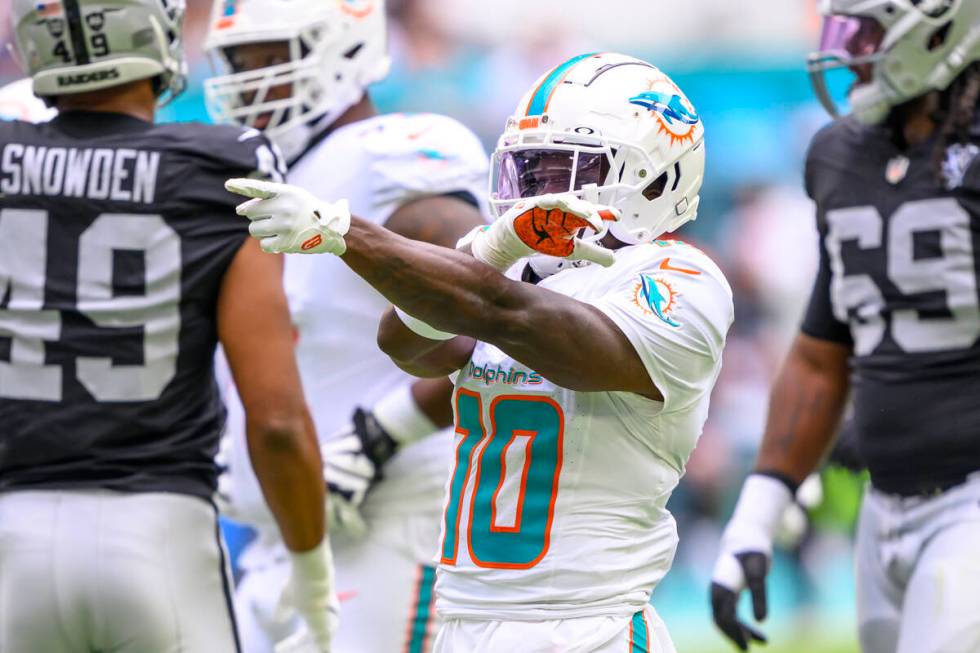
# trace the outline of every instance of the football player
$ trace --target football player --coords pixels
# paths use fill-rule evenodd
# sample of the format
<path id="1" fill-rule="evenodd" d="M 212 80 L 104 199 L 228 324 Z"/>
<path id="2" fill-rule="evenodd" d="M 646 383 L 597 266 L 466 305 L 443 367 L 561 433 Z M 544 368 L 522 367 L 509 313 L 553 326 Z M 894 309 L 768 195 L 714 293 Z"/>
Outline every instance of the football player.
<path id="1" fill-rule="evenodd" d="M 375 333 L 388 302 L 334 257 L 288 257 L 284 278 L 297 340 L 296 356 L 307 396 L 323 445 L 326 479 L 333 493 L 330 503 L 343 619 L 333 647 L 338 653 L 382 653 L 427 650 L 433 628 L 432 589 L 434 574 L 432 554 L 437 540 L 445 474 L 451 455 L 449 433 L 417 443 L 450 422 L 450 383 L 445 379 L 413 382 L 377 348 Z M 206 46 L 224 74 L 206 81 L 208 101 L 215 119 L 260 129 L 282 147 L 289 161 L 291 181 L 301 187 L 333 197 L 347 197 L 358 215 L 405 237 L 447 247 L 485 220 L 478 198 L 485 198 L 488 160 L 478 138 L 457 122 L 441 115 L 378 115 L 366 87 L 386 74 L 389 66 L 384 2 L 324 2 L 320 0 L 251 0 L 237 3 L 217 0 Z M 242 432 L 231 424 L 229 491 L 233 516 L 258 528 L 259 536 L 240 558 L 244 576 L 235 592 L 245 648 L 253 653 L 271 653 L 272 643 L 299 625 L 297 620 L 278 620 L 276 607 L 289 573 L 284 550 L 248 464 Z"/>
<path id="2" fill-rule="evenodd" d="M 653 240 L 696 217 L 704 167 L 703 125 L 693 106 L 663 71 L 624 54 L 579 55 L 547 73 L 521 101 L 494 153 L 492 202 L 499 217 L 491 226 L 475 229 L 456 252 L 409 240 L 351 213 L 345 200 L 330 204 L 295 186 L 231 179 L 228 187 L 253 198 L 237 210 L 254 221 L 249 229 L 267 251 L 332 253 L 399 308 L 385 314 L 379 333 L 380 346 L 403 368 L 419 376 L 457 375 L 453 402 L 456 436 L 438 553 L 437 608 L 443 620 L 435 651 L 605 652 L 674 650 L 663 623 L 648 603 L 652 589 L 669 569 L 677 543 L 675 524 L 665 505 L 701 432 L 733 312 L 731 291 L 722 273 L 704 253 L 680 242 Z M 526 266 L 524 260 L 539 253 L 552 256 Z"/>
<path id="3" fill-rule="evenodd" d="M 232 212 L 234 196 L 215 188 L 230 170 L 271 179 L 281 178 L 276 151 L 255 131 L 190 124 L 155 126 L 153 120 L 158 101 L 178 95 L 185 79 L 180 37 L 184 5 L 174 0 L 76 0 L 50 3 L 18 0 L 12 5 L 17 50 L 33 80 L 33 89 L 58 115 L 46 123 L 0 122 L 0 548 L 0 649 L 7 653 L 73 653 L 79 651 L 223 653 L 239 650 L 224 554 L 212 500 L 217 473 L 213 463 L 224 415 L 210 364 L 218 338 L 227 350 L 248 413 L 250 446 L 264 489 L 290 548 L 294 572 L 292 597 L 308 626 L 293 643 L 325 652 L 329 647 L 330 557 L 324 534 L 319 453 L 292 356 L 291 330 L 276 258 L 261 253 Z M 5 90 L 23 118 L 50 119 L 19 87 Z"/>
<path id="4" fill-rule="evenodd" d="M 751 591 L 754 617 L 761 621 L 767 614 L 765 579 L 770 562 L 774 524 L 797 484 L 815 469 L 830 446 L 849 390 L 853 392 L 853 431 L 859 460 L 868 466 L 871 479 L 858 526 L 856 559 L 859 638 L 864 653 L 954 653 L 980 650 L 980 613 L 975 602 L 980 586 L 975 544 L 980 540 L 980 413 L 973 395 L 980 386 L 980 308 L 977 277 L 980 240 L 980 133 L 977 128 L 980 91 L 980 3 L 968 0 L 834 0 L 824 3 L 825 21 L 820 49 L 809 62 L 821 101 L 837 114 L 822 77 L 829 68 L 851 68 L 857 79 L 849 94 L 851 114 L 837 119 L 813 138 L 806 166 L 806 188 L 817 207 L 820 238 L 820 266 L 800 332 L 773 387 L 769 415 L 755 473 L 746 480 L 736 509 L 725 531 L 711 589 L 714 618 L 721 630 L 742 650 L 763 636 L 736 616 L 737 595 L 747 587 Z"/>

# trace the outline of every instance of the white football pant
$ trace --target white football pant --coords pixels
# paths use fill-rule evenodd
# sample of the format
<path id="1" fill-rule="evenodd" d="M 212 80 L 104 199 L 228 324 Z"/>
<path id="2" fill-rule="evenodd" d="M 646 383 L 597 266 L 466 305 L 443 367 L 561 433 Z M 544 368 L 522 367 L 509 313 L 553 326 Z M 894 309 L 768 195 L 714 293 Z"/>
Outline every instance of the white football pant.
<path id="1" fill-rule="evenodd" d="M 970 480 L 935 497 L 904 498 L 869 489 L 862 508 L 857 538 L 858 620 L 863 653 L 975 653 L 980 650 L 980 475 L 975 474 Z"/>
<path id="2" fill-rule="evenodd" d="M 224 550 L 220 540 L 215 509 L 204 500 L 184 495 L 160 493 L 124 493 L 102 490 L 12 491 L 0 494 L 0 650 L 4 653 L 76 653 L 99 650 L 120 653 L 232 653 L 238 650 Z"/>
<path id="3" fill-rule="evenodd" d="M 677 653 L 666 627 L 652 606 L 648 607 L 629 618 L 607 616 L 545 621 L 501 621 L 458 619 L 446 619 L 436 638 L 434 653 Z"/>

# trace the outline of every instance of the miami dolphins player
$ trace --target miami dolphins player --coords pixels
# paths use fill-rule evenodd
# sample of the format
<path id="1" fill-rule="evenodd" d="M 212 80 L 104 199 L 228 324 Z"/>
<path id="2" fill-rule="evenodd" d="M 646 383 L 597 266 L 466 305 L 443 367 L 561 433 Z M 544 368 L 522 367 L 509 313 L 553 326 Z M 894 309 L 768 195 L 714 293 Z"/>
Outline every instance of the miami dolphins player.
<path id="1" fill-rule="evenodd" d="M 456 375 L 454 464 L 447 484 L 436 591 L 442 624 L 435 651 L 608 652 L 675 650 L 665 627 L 649 602 L 652 589 L 669 570 L 678 539 L 675 524 L 665 505 L 700 434 L 733 313 L 731 290 L 721 271 L 703 252 L 680 242 L 654 240 L 696 217 L 704 168 L 704 126 L 682 91 L 655 66 L 623 54 L 579 55 L 545 74 L 521 101 L 494 153 L 491 198 L 498 217 L 490 226 L 474 230 L 455 252 L 413 242 L 351 213 L 345 199 L 330 204 L 297 187 L 231 179 L 226 187 L 252 199 L 238 207 L 266 251 L 333 253 L 396 306 L 381 322 L 378 342 L 400 367 L 420 376 Z"/>
<path id="2" fill-rule="evenodd" d="M 285 285 L 298 338 L 296 354 L 307 397 L 321 439 L 331 497 L 331 529 L 342 608 L 341 626 L 333 641 L 334 653 L 381 653 L 425 650 L 434 630 L 434 611 L 430 609 L 434 568 L 431 560 L 440 524 L 444 476 L 451 457 L 449 432 L 425 441 L 439 423 L 450 424 L 450 384 L 446 379 L 413 381 L 377 349 L 375 331 L 388 303 L 340 261 L 330 257 L 290 257 L 285 266 Z M 348 198 L 358 215 L 403 236 L 451 248 L 462 235 L 486 221 L 479 198 L 484 197 L 488 160 L 478 138 L 457 122 L 439 115 L 377 115 L 365 87 L 384 76 L 389 66 L 383 1 L 217 0 L 206 46 L 224 74 L 206 81 L 208 101 L 215 119 L 261 130 L 280 145 L 291 164 L 290 177 L 294 184 L 332 196 Z M 235 516 L 257 527 L 260 534 L 241 559 L 245 574 L 235 593 L 244 646 L 249 653 L 271 653 L 273 643 L 301 625 L 299 618 L 276 619 L 276 607 L 289 574 L 284 551 L 249 464 L 239 412 L 233 406 L 230 424 L 230 474 L 223 479 Z"/>

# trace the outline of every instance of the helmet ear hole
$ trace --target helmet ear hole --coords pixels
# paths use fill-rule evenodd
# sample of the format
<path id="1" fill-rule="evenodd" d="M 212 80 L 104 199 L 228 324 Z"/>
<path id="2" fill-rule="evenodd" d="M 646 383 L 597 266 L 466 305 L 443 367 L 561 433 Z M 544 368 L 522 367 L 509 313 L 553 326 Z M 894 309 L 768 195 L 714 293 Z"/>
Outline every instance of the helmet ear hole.
<path id="1" fill-rule="evenodd" d="M 935 31 L 930 37 L 927 46 L 927 51 L 934 51 L 945 44 L 952 26 L 952 21 L 948 21 L 948 22 Z"/>
<path id="2" fill-rule="evenodd" d="M 642 192 L 643 196 L 649 201 L 653 201 L 662 196 L 668 181 L 668 175 L 666 171 L 655 180 L 648 185 Z"/>

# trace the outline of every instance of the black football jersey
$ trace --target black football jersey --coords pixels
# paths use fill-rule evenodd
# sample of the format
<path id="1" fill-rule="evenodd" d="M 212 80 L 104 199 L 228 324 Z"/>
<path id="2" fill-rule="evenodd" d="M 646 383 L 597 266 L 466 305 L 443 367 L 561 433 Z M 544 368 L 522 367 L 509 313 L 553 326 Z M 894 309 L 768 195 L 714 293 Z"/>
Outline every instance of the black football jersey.
<path id="1" fill-rule="evenodd" d="M 216 305 L 223 274 L 247 237 L 247 222 L 233 212 L 240 199 L 223 189 L 225 179 L 237 176 L 280 177 L 282 162 L 266 139 L 254 130 L 186 123 L 155 125 L 119 114 L 68 112 L 45 124 L 0 121 L 0 491 L 15 488 L 105 488 L 126 491 L 168 491 L 210 497 L 217 477 L 213 461 L 225 414 L 212 372 L 216 341 Z"/>
<path id="2" fill-rule="evenodd" d="M 980 252 L 980 133 L 974 133 L 973 142 L 951 146 L 946 155 L 947 184 L 940 183 L 933 169 L 933 140 L 901 152 L 884 131 L 842 118 L 821 131 L 812 142 L 806 167 L 807 192 L 816 203 L 821 241 L 820 268 L 802 330 L 811 336 L 850 344 L 855 431 L 859 453 L 869 468 L 874 486 L 887 492 L 909 494 L 954 484 L 980 468 L 980 305 L 978 294 Z"/>

